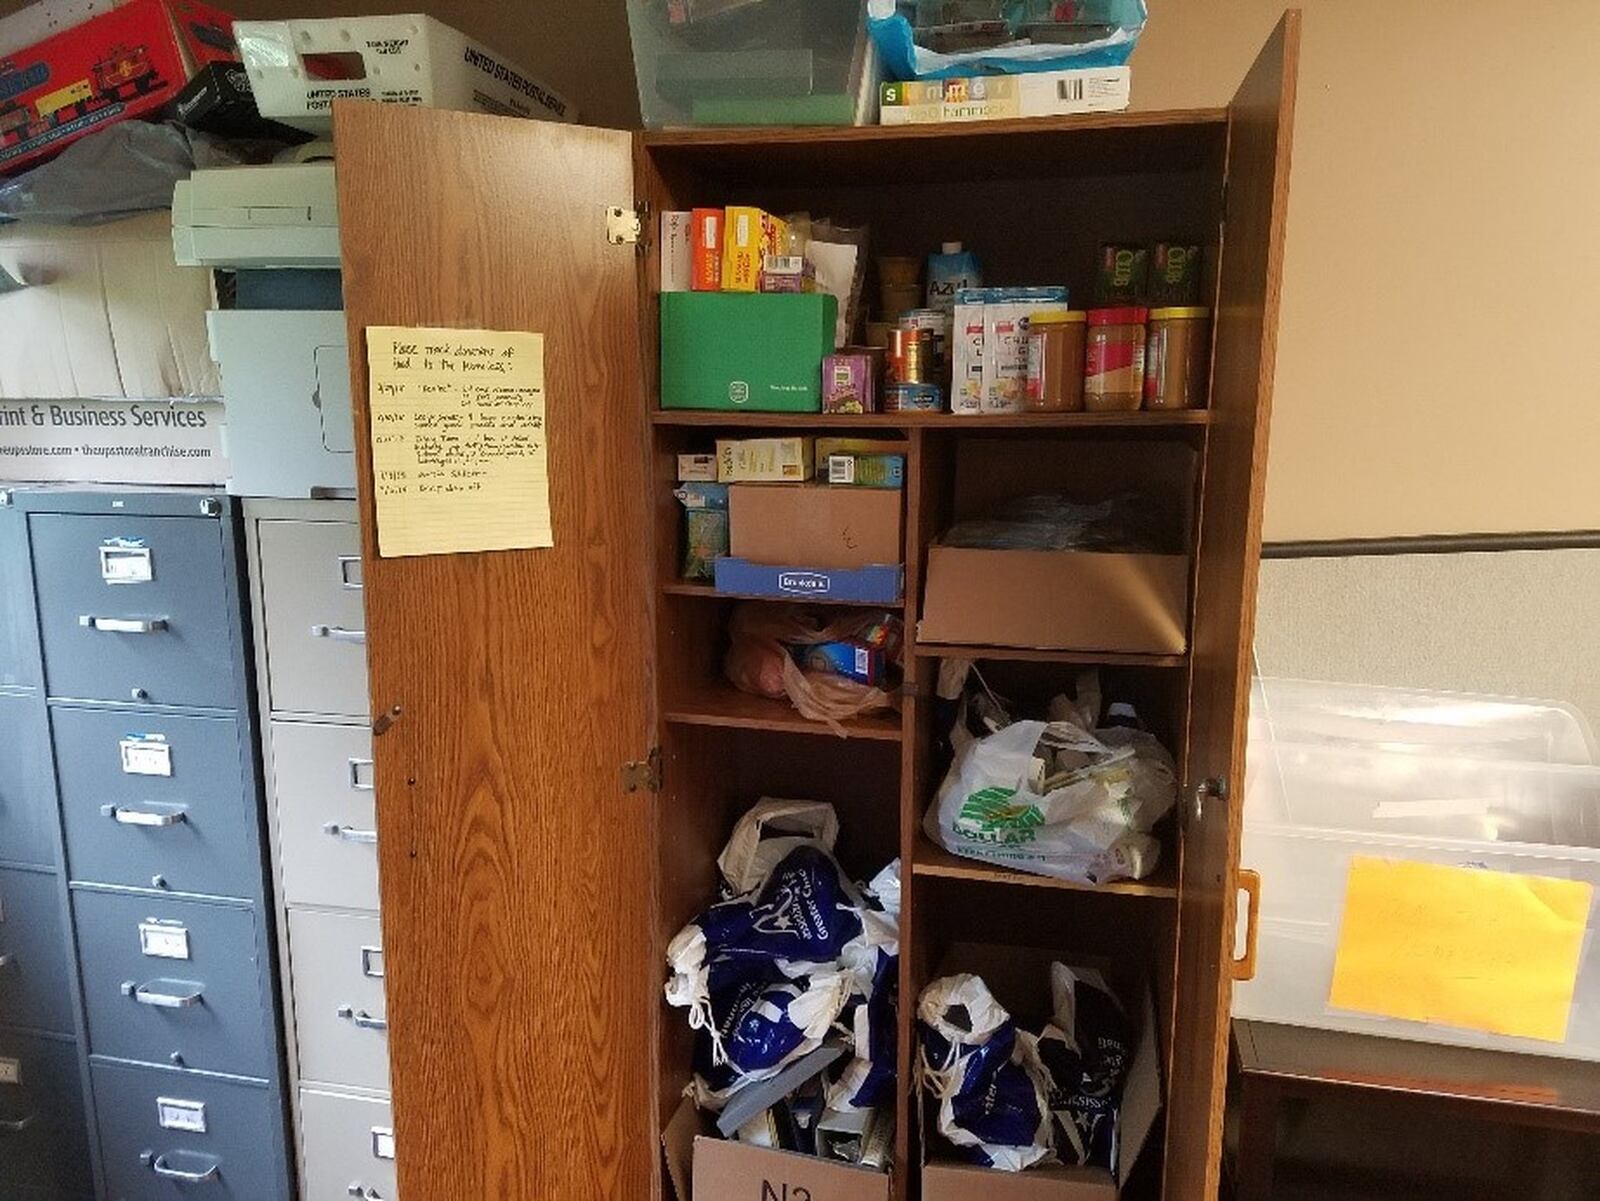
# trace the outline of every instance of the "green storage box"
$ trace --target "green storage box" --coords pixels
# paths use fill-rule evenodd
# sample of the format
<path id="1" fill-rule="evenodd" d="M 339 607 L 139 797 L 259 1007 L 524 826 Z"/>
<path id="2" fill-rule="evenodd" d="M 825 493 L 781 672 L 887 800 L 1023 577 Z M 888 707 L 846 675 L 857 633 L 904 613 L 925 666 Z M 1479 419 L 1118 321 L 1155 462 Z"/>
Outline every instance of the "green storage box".
<path id="1" fill-rule="evenodd" d="M 661 345 L 661 407 L 684 409 L 820 412 L 821 360 L 833 351 L 838 302 L 832 295 L 821 293 L 782 294 L 705 292 L 675 292 L 660 295 Z"/>

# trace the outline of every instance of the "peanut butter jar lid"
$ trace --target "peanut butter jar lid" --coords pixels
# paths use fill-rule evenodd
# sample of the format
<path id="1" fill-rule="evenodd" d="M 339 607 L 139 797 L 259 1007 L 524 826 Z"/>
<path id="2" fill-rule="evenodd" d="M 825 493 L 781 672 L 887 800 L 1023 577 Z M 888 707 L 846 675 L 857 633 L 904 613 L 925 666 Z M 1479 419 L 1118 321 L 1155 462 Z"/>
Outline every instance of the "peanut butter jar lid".
<path id="1" fill-rule="evenodd" d="M 1087 322 L 1089 326 L 1126 325 L 1144 324 L 1147 314 L 1147 308 L 1130 306 L 1101 308 L 1088 311 Z"/>
<path id="2" fill-rule="evenodd" d="M 1080 310 L 1051 309 L 1038 311 L 1029 315 L 1028 319 L 1030 326 L 1053 324 L 1085 323 L 1088 315 L 1086 311 Z"/>
<path id="3" fill-rule="evenodd" d="M 1150 310 L 1149 316 L 1151 321 L 1171 319 L 1200 318 L 1208 318 L 1210 314 L 1209 308 L 1201 306 L 1180 306 L 1176 307 L 1155 308 Z"/>

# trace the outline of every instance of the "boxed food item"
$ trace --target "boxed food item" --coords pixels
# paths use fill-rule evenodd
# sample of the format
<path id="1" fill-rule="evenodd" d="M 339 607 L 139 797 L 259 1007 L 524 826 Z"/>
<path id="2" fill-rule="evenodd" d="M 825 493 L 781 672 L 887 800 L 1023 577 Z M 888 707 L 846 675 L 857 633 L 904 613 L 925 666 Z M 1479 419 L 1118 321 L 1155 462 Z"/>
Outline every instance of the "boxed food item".
<path id="1" fill-rule="evenodd" d="M 874 355 L 870 349 L 851 349 L 826 356 L 823 364 L 822 411 L 829 413 L 861 414 L 878 411 L 877 389 L 877 374 Z"/>
<path id="2" fill-rule="evenodd" d="M 0 171 L 9 172 L 52 155 L 85 134 L 114 121 L 155 115 L 177 96 L 191 77 L 208 63 L 235 59 L 231 15 L 194 0 L 129 0 L 104 13 L 10 54 L 0 64 Z"/>
<path id="3" fill-rule="evenodd" d="M 752 206 L 728 206 L 725 211 L 723 222 L 723 256 L 721 286 L 724 291 L 753 292 L 758 290 L 765 255 L 778 255 L 785 242 L 786 223 L 781 219 Z"/>
<path id="4" fill-rule="evenodd" d="M 681 482 L 703 482 L 716 481 L 718 477 L 718 459 L 716 454 L 678 454 L 677 459 L 677 479 Z"/>
<path id="5" fill-rule="evenodd" d="M 722 483 L 796 483 L 811 479 L 813 468 L 813 440 L 805 437 L 780 437 L 757 439 L 718 439 L 716 452 L 717 480 Z"/>
<path id="6" fill-rule="evenodd" d="M 1096 293 L 1096 302 L 1103 306 L 1139 303 L 1144 297 L 1148 286 L 1149 249 L 1142 245 L 1105 243 L 1100 247 Z"/>
<path id="7" fill-rule="evenodd" d="M 1023 117 L 1039 117 L 1125 110 L 1130 104 L 1131 70 L 1125 65 L 1096 68 L 1046 71 L 1007 75 L 982 75 L 930 80 L 885 82 L 880 85 L 880 123 L 886 125 L 981 121 Z"/>
<path id="8" fill-rule="evenodd" d="M 958 291 L 953 312 L 952 329 L 953 354 L 952 359 L 951 412 L 974 414 L 983 411 L 984 300 L 982 288 Z"/>
<path id="9" fill-rule="evenodd" d="M 393 15 L 280 21 L 240 21 L 234 30 L 261 115 L 319 134 L 330 130 L 332 101 L 344 98 L 573 122 L 577 111 L 560 93 L 471 38 L 423 13 Z"/>
<path id="10" fill-rule="evenodd" d="M 758 290 L 770 293 L 791 293 L 816 291 L 815 266 L 801 254 L 764 254 L 760 273 Z"/>
<path id="11" fill-rule="evenodd" d="M 1202 251 L 1198 245 L 1162 241 L 1155 244 L 1152 254 L 1149 282 L 1149 300 L 1152 306 L 1194 306 L 1200 298 Z"/>
<path id="12" fill-rule="evenodd" d="M 895 489 L 904 487 L 905 471 L 905 456 L 897 454 L 833 453 L 823 460 L 822 477 L 829 485 Z"/>
<path id="13" fill-rule="evenodd" d="M 660 255 L 659 289 L 662 293 L 692 291 L 693 268 L 693 213 L 684 211 L 666 211 L 661 214 L 659 251 Z"/>
<path id="14" fill-rule="evenodd" d="M 674 491 L 675 497 L 685 509 L 685 545 L 682 572 L 683 579 L 709 581 L 714 578 L 714 564 L 717 558 L 728 553 L 728 485 L 711 482 L 688 483 Z"/>
<path id="15" fill-rule="evenodd" d="M 660 297 L 661 347 L 660 391 L 662 408 L 820 412 L 822 360 L 832 351 L 837 308 L 835 297 L 825 293 L 776 294 L 712 292 L 668 293 Z"/>
<path id="16" fill-rule="evenodd" d="M 724 229 L 724 211 L 719 208 L 697 208 L 692 211 L 693 241 L 691 271 L 691 291 L 717 291 L 721 289 Z"/>
<path id="17" fill-rule="evenodd" d="M 833 488 L 818 484 L 740 485 L 729 488 L 730 552 L 734 557 L 761 564 L 826 569 L 853 568 L 902 562 L 902 495 L 896 490 Z"/>

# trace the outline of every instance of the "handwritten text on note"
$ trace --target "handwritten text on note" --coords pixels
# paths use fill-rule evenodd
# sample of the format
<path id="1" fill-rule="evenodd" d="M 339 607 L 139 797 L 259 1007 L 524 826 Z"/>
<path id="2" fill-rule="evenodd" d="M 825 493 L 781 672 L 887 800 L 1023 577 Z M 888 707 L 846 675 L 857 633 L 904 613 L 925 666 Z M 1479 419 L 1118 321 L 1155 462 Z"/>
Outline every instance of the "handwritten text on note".
<path id="1" fill-rule="evenodd" d="M 380 556 L 388 557 L 552 546 L 542 337 L 541 333 L 387 327 L 367 328 L 373 473 Z"/>

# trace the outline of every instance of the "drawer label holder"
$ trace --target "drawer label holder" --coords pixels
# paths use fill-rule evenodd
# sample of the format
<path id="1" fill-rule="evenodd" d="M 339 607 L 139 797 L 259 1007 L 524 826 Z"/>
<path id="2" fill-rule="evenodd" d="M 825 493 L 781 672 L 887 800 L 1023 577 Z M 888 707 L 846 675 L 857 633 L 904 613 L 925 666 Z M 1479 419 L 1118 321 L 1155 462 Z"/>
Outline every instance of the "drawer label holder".
<path id="1" fill-rule="evenodd" d="M 117 585 L 147 583 L 153 580 L 153 565 L 151 551 L 140 539 L 125 539 L 119 538 L 106 541 L 98 549 L 101 579 L 107 584 Z"/>
<path id="2" fill-rule="evenodd" d="M 173 773 L 171 746 L 164 735 L 154 734 L 132 733 L 119 740 L 119 749 L 122 773 L 127 774 L 164 777 L 171 777 Z"/>
<path id="3" fill-rule="evenodd" d="M 206 1103 L 196 1101 L 165 1097 L 157 1097 L 158 1124 L 161 1128 L 192 1133 L 207 1133 Z"/>
<path id="4" fill-rule="evenodd" d="M 141 954 L 147 957 L 181 960 L 190 960 L 189 930 L 180 923 L 151 919 L 138 925 Z"/>

